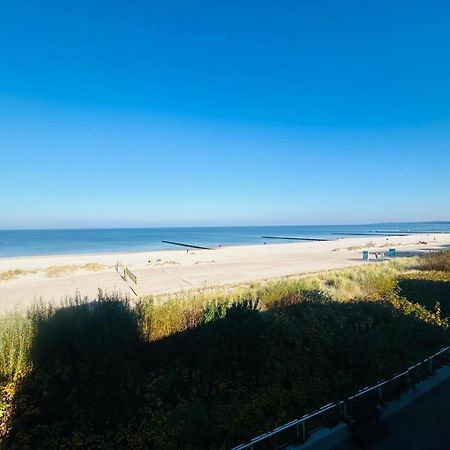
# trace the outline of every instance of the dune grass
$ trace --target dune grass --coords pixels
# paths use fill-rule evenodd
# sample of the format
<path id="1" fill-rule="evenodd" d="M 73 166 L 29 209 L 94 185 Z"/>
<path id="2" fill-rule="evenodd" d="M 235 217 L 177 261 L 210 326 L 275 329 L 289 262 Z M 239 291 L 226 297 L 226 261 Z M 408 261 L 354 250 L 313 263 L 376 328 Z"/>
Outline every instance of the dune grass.
<path id="1" fill-rule="evenodd" d="M 54 278 L 59 277 L 73 273 L 81 270 L 94 271 L 94 272 L 103 270 L 106 266 L 96 263 L 89 263 L 82 265 L 57 265 L 48 267 L 43 271 L 47 277 Z"/>
<path id="2" fill-rule="evenodd" d="M 434 286 L 434 292 L 443 308 L 428 300 L 426 284 L 401 285 L 402 279 L 420 274 L 436 274 L 436 267 L 447 269 L 445 255 L 434 261 L 415 258 L 385 262 L 285 279 L 177 293 L 160 298 L 143 298 L 135 304 L 124 298 L 100 294 L 97 299 L 73 298 L 60 307 L 38 304 L 26 314 L 9 314 L 0 317 L 0 444 L 3 435 L 6 448 L 22 448 L 29 442 L 41 442 L 43 447 L 90 448 L 132 447 L 137 448 L 226 448 L 340 397 L 418 361 L 448 342 L 450 303 L 445 303 L 447 284 Z"/>
<path id="3" fill-rule="evenodd" d="M 158 260 L 152 265 L 156 267 L 157 266 L 174 265 L 179 265 L 180 263 L 176 261 L 172 260 L 164 261 Z"/>
<path id="4" fill-rule="evenodd" d="M 446 272 L 450 272 L 450 251 L 443 251 L 439 252 L 434 252 L 424 256 L 420 261 L 418 265 L 421 270 L 430 271 Z"/>
<path id="5" fill-rule="evenodd" d="M 98 263 L 93 262 L 95 263 L 88 263 L 84 265 L 81 266 L 81 269 L 95 272 L 103 270 L 107 267 L 106 266 Z M 114 267 L 113 265 L 112 267 Z"/>
<path id="6" fill-rule="evenodd" d="M 91 271 L 95 271 L 93 272 L 104 270 L 107 266 L 97 263 L 89 263 L 82 265 L 58 265 L 50 266 L 44 269 L 32 269 L 28 270 L 22 269 L 16 269 L 0 272 L 0 282 L 4 282 L 12 280 L 18 277 L 24 276 L 32 274 L 36 274 L 42 272 L 49 278 L 54 278 L 59 277 L 82 270 Z"/>
<path id="7" fill-rule="evenodd" d="M 20 276 L 24 276 L 29 274 L 33 274 L 37 273 L 37 270 L 33 270 L 13 269 L 15 270 L 10 270 L 2 272 L 0 272 L 0 282 L 2 282 L 9 281 L 16 278 Z"/>
<path id="8" fill-rule="evenodd" d="M 61 265 L 57 266 L 50 266 L 44 269 L 45 275 L 50 278 L 60 277 L 76 271 L 79 270 L 79 266 L 75 265 Z"/>

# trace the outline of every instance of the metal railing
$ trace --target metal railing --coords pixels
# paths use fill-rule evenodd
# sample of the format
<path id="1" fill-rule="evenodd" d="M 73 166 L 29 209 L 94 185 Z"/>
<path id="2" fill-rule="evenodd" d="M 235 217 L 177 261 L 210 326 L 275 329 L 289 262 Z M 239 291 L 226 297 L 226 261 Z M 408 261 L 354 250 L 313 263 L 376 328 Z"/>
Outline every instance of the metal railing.
<path id="1" fill-rule="evenodd" d="M 303 444 L 316 431 L 322 428 L 331 428 L 341 422 L 345 422 L 354 411 L 370 407 L 395 398 L 416 384 L 433 374 L 435 370 L 448 362 L 450 354 L 450 347 L 445 347 L 430 357 L 387 380 L 382 381 L 373 386 L 364 388 L 354 395 L 337 403 L 331 403 L 310 414 L 305 415 L 301 418 L 293 420 L 271 431 L 254 438 L 248 443 L 236 446 L 231 450 L 277 450 L 285 448 L 290 445 Z"/>

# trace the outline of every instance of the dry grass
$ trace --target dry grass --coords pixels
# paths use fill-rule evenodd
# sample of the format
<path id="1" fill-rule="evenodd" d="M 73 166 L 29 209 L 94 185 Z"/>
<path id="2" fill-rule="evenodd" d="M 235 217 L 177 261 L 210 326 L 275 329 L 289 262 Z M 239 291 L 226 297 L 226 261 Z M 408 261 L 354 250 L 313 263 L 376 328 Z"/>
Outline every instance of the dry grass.
<path id="1" fill-rule="evenodd" d="M 79 266 L 75 265 L 64 265 L 60 266 L 51 266 L 47 267 L 44 271 L 47 277 L 53 278 L 58 277 L 72 273 L 78 270 L 79 270 Z"/>
<path id="2" fill-rule="evenodd" d="M 35 274 L 42 272 L 48 277 L 53 278 L 63 276 L 75 272 L 79 270 L 84 270 L 96 272 L 99 271 L 104 270 L 107 266 L 100 264 L 94 262 L 82 265 L 70 265 L 50 266 L 44 269 L 34 269 L 30 270 L 20 269 L 14 269 L 3 272 L 0 273 L 0 282 L 4 282 L 12 280 L 18 277 Z"/>
<path id="3" fill-rule="evenodd" d="M 37 270 L 31 270 L 13 269 L 15 270 L 10 270 L 3 272 L 0 273 L 0 282 L 8 281 L 16 278 L 20 276 L 24 276 L 29 274 L 33 274 L 37 273 Z"/>
<path id="4" fill-rule="evenodd" d="M 94 271 L 95 272 L 103 270 L 106 266 L 96 263 L 90 263 L 83 265 L 71 265 L 51 266 L 43 270 L 47 277 L 54 278 L 59 277 L 70 274 L 76 272 L 80 270 Z"/>
<path id="5" fill-rule="evenodd" d="M 369 241 L 371 242 L 367 242 L 364 246 L 353 246 L 345 248 L 348 250 L 358 250 L 368 248 L 372 248 L 377 246 L 377 244 L 372 241 Z"/>
<path id="6" fill-rule="evenodd" d="M 152 266 L 158 266 L 175 265 L 179 265 L 180 263 L 176 261 L 171 260 L 167 261 L 163 261 L 157 260 L 157 262 Z"/>
<path id="7" fill-rule="evenodd" d="M 431 253 L 425 256 L 421 259 L 418 267 L 421 270 L 429 271 L 450 272 L 450 251 L 441 251 L 439 252 Z"/>
<path id="8" fill-rule="evenodd" d="M 99 271 L 104 270 L 107 266 L 97 263 L 93 262 L 95 263 L 89 263 L 82 266 L 80 268 L 84 270 L 92 271 L 96 272 Z M 113 267 L 115 266 L 111 266 L 109 267 Z"/>

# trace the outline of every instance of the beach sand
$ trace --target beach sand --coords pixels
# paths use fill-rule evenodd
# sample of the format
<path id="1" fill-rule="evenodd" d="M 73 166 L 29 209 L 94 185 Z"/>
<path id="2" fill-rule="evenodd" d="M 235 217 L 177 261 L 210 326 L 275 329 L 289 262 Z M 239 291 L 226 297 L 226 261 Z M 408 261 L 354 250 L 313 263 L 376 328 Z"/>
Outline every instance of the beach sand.
<path id="1" fill-rule="evenodd" d="M 72 296 L 78 293 L 83 296 L 97 297 L 99 287 L 105 292 L 114 292 L 133 295 L 130 289 L 113 267 L 119 261 L 128 266 L 138 277 L 140 295 L 166 293 L 183 290 L 289 276 L 376 262 L 373 256 L 369 262 L 362 260 L 362 249 L 387 251 L 390 246 L 396 248 L 398 257 L 412 256 L 439 249 L 450 248 L 450 234 L 416 234 L 408 236 L 369 236 L 339 239 L 325 242 L 298 242 L 292 243 L 222 247 L 214 250 L 189 250 L 183 249 L 127 253 L 0 258 L 0 311 L 22 310 L 39 300 L 58 304 L 67 296 Z M 20 271 L 15 274 L 8 271 Z"/>

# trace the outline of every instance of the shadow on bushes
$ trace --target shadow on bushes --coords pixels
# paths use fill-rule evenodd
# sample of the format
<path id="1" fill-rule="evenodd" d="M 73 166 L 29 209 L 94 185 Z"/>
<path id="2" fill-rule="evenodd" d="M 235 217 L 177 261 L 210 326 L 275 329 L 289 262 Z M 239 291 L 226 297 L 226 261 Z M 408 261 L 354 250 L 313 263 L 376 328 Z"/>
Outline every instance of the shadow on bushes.
<path id="1" fill-rule="evenodd" d="M 391 374 L 424 357 L 443 344 L 446 335 L 439 328 L 402 315 L 388 303 L 359 301 L 344 303 L 331 302 L 318 293 L 301 302 L 275 306 L 269 311 L 258 311 L 250 304 L 238 304 L 228 309 L 224 317 L 154 342 L 144 342 L 140 336 L 139 317 L 125 302 L 105 300 L 61 309 L 47 316 L 43 315 L 36 319 L 37 333 L 32 352 L 35 369 L 23 382 L 16 396 L 12 429 L 4 448 L 84 448 L 150 448 L 161 449 L 228 448 L 331 401 L 339 399 L 358 388 Z"/>
<path id="2" fill-rule="evenodd" d="M 432 311 L 436 309 L 436 304 L 440 303 L 441 313 L 444 316 L 450 316 L 450 281 L 420 279 L 408 278 L 399 280 L 399 286 L 401 295 L 409 299 L 410 301 L 418 303 L 423 306 Z"/>

